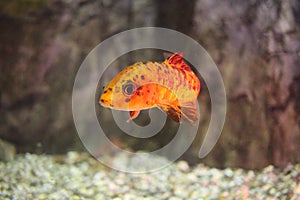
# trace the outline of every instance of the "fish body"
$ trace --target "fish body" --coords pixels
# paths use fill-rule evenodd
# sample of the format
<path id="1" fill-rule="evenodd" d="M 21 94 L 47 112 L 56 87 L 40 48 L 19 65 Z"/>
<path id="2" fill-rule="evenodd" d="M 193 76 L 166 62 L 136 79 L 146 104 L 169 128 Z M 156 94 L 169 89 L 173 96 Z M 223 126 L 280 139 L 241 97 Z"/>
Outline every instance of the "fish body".
<path id="1" fill-rule="evenodd" d="M 198 119 L 198 111 L 196 105 L 197 98 L 200 91 L 200 82 L 198 78 L 187 64 L 184 62 L 182 53 L 175 53 L 163 62 L 162 63 L 154 62 L 148 62 L 146 63 L 138 62 L 124 69 L 114 78 L 110 82 L 104 89 L 99 102 L 102 106 L 111 108 L 112 109 L 128 111 L 130 112 L 130 120 L 136 118 L 141 110 L 157 107 L 164 111 L 169 117 L 177 122 L 181 122 L 181 117 L 182 117 L 193 125 Z"/>

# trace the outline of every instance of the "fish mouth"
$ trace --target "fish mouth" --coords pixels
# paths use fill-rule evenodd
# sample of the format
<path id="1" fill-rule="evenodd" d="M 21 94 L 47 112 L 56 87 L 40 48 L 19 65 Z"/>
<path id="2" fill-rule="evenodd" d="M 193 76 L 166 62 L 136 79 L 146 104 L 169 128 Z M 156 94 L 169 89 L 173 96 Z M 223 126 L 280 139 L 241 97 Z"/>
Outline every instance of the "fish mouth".
<path id="1" fill-rule="evenodd" d="M 99 101 L 100 105 L 104 106 L 105 107 L 113 107 L 112 104 L 111 99 L 111 95 L 103 94 L 102 94 Z"/>
<path id="2" fill-rule="evenodd" d="M 100 98 L 99 104 L 105 107 L 109 107 L 110 104 L 109 101 L 105 100 Z"/>

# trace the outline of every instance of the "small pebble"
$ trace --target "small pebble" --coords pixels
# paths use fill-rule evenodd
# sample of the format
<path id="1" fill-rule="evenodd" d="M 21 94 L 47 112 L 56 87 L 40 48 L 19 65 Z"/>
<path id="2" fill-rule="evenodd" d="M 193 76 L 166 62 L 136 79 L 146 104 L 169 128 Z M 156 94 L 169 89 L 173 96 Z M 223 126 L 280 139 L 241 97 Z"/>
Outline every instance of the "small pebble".
<path id="1" fill-rule="evenodd" d="M 180 171 L 184 172 L 188 172 L 190 169 L 188 163 L 185 161 L 178 161 L 177 166 Z"/>

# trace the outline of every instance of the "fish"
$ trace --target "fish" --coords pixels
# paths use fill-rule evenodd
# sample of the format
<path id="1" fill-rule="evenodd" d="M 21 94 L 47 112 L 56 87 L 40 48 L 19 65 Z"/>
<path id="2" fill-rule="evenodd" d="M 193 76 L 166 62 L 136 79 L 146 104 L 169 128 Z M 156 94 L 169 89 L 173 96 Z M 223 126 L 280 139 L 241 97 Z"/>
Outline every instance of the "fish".
<path id="1" fill-rule="evenodd" d="M 149 61 L 145 63 L 137 62 L 127 67 L 120 72 L 104 87 L 103 92 L 100 96 L 99 103 L 104 107 L 116 110 L 129 111 L 129 117 L 128 122 L 138 117 L 140 111 L 157 107 L 164 112 L 165 112 L 168 117 L 177 122 L 180 123 L 185 120 L 191 124 L 195 124 L 198 120 L 197 99 L 200 92 L 200 83 L 199 79 L 188 64 L 184 61 L 182 52 L 172 54 L 169 58 L 168 58 L 162 62 L 155 62 Z"/>

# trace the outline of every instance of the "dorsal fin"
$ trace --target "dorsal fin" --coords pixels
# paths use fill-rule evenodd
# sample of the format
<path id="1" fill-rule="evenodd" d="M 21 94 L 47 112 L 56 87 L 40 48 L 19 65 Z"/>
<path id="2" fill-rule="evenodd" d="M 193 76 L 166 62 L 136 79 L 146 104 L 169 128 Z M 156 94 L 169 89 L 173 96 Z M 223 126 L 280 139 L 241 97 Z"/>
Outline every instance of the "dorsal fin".
<path id="1" fill-rule="evenodd" d="M 184 62 L 183 57 L 183 53 L 181 52 L 177 53 L 175 53 L 166 60 L 164 62 L 167 64 L 171 65 L 171 66 L 179 69 L 183 69 L 189 71 L 192 69 Z"/>

